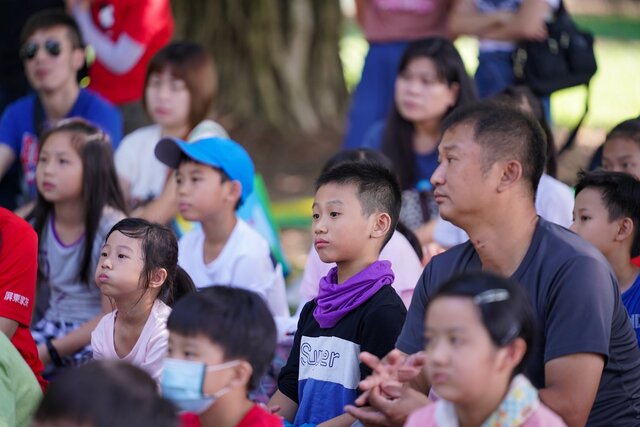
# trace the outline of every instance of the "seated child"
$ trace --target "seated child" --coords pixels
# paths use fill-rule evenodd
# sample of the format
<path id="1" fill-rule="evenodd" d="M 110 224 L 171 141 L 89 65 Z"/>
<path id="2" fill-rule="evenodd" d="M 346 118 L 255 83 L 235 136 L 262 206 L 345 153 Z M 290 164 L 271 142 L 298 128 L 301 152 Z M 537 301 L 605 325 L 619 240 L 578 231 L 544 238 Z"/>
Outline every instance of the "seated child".
<path id="1" fill-rule="evenodd" d="M 179 265 L 185 269 L 199 289 L 217 284 L 221 284 L 248 289 L 259 294 L 264 298 L 275 317 L 289 318 L 284 282 L 280 265 L 274 265 L 268 243 L 244 221 L 237 217 L 236 210 L 252 192 L 254 176 L 254 165 L 247 151 L 236 142 L 229 139 L 213 137 L 205 137 L 188 143 L 174 138 L 164 138 L 157 144 L 155 154 L 159 160 L 177 171 L 176 176 L 180 212 L 186 220 L 200 222 L 202 226 L 186 234 L 179 241 Z"/>
<path id="2" fill-rule="evenodd" d="M 261 377 L 266 371 L 273 357 L 276 344 L 276 328 L 266 304 L 256 293 L 241 289 L 222 286 L 215 286 L 187 296 L 177 302 L 167 324 L 170 331 L 168 353 L 161 379 L 162 394 L 183 411 L 183 425 L 210 427 L 252 427 L 271 427 L 282 426 L 282 422 L 278 416 L 269 413 L 248 399 L 247 393 L 257 386 Z M 195 421 L 193 413 L 199 415 Z"/>
<path id="3" fill-rule="evenodd" d="M 168 336 L 166 321 L 171 311 L 170 305 L 184 294 L 195 291 L 195 286 L 186 273 L 177 265 L 178 247 L 176 237 L 169 228 L 137 218 L 127 218 L 117 223 L 107 234 L 95 275 L 96 284 L 103 294 L 115 305 L 115 310 L 103 317 L 91 335 L 91 343 L 94 359 L 108 359 L 123 360 L 142 368 L 158 382 L 166 352 Z"/>
<path id="4" fill-rule="evenodd" d="M 281 406 L 280 414 L 295 425 L 323 423 L 330 420 L 332 426 L 350 426 L 356 419 L 343 412 L 344 405 L 353 403 L 358 393 L 358 382 L 372 372 L 357 359 L 363 350 L 383 358 L 393 347 L 407 314 L 404 304 L 392 287 L 394 276 L 390 261 L 378 261 L 380 251 L 393 235 L 398 219 L 401 201 L 401 193 L 394 175 L 387 169 L 379 165 L 360 162 L 348 162 L 337 166 L 323 173 L 318 179 L 313 207 L 313 230 L 316 250 L 323 262 L 336 262 L 336 267 L 321 279 L 318 296 L 306 304 L 301 313 L 291 354 L 279 377 L 278 390 L 270 402 L 270 406 Z"/>
<path id="5" fill-rule="evenodd" d="M 522 373 L 528 352 L 534 341 L 534 313 L 525 291 L 518 283 L 487 273 L 475 273 L 454 277 L 440 287 L 428 305 L 425 322 L 425 348 L 426 376 L 438 401 L 412 412 L 404 427 L 466 426 L 565 427 L 563 420 L 543 404 L 538 397 L 538 392 Z"/>
<path id="6" fill-rule="evenodd" d="M 103 361 L 90 362 L 77 368 L 65 371 L 50 385 L 33 417 L 32 427 L 121 427 L 125 426 L 148 427 L 176 427 L 179 420 L 172 404 L 158 395 L 157 384 L 147 373 L 129 363 L 121 361 Z"/>
<path id="7" fill-rule="evenodd" d="M 382 249 L 379 259 L 391 261 L 394 268 L 395 279 L 392 285 L 408 308 L 414 289 L 423 270 L 421 262 L 422 250 L 417 238 L 406 226 L 402 231 L 400 222 L 387 245 Z M 304 273 L 300 283 L 301 309 L 303 304 L 317 296 L 320 279 L 326 275 L 335 264 L 323 263 L 313 245 L 309 251 L 304 268 Z M 323 172 L 344 162 L 351 161 L 374 163 L 379 164 L 393 171 L 393 163 L 380 151 L 364 148 L 345 150 L 339 152 L 327 161 L 323 168 Z M 416 242 L 415 249 L 409 239 L 405 237 L 405 233 Z"/>
<path id="8" fill-rule="evenodd" d="M 629 315 L 639 341 L 640 337 L 640 268 L 632 263 L 631 259 L 640 255 L 640 181 L 626 173 L 618 172 L 595 171 L 581 174 L 575 189 L 576 197 L 574 212 L 574 220 L 571 229 L 600 250 L 610 263 L 616 276 L 622 300 Z"/>

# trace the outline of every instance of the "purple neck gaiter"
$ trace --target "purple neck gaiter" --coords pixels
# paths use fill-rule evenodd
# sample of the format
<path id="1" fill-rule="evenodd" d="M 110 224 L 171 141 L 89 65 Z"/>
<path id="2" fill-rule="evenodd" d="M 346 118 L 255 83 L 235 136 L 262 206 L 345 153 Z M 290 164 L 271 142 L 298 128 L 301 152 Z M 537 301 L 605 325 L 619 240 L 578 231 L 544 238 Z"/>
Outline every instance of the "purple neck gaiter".
<path id="1" fill-rule="evenodd" d="M 342 284 L 337 284 L 337 267 L 332 268 L 325 277 L 320 280 L 318 297 L 316 298 L 317 306 L 312 313 L 321 328 L 333 328 L 339 320 L 365 302 L 379 291 L 383 286 L 392 284 L 395 280 L 390 261 L 377 261 L 347 280 Z"/>

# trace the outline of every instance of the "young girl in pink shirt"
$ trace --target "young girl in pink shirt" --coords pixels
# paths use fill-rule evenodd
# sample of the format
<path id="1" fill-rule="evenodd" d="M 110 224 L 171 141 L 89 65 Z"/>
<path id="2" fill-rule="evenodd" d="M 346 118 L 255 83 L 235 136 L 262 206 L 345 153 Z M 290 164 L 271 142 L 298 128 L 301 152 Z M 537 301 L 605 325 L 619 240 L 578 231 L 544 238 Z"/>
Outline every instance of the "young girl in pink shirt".
<path id="1" fill-rule="evenodd" d="M 541 402 L 536 390 L 522 373 L 528 349 L 532 346 L 534 334 L 534 320 L 532 308 L 523 288 L 518 284 L 491 274 L 475 273 L 453 278 L 439 289 L 430 302 L 426 315 L 425 340 L 425 356 L 427 377 L 437 398 L 436 402 L 413 412 L 404 427 L 496 427 L 565 427 L 563 420 Z"/>
<path id="2" fill-rule="evenodd" d="M 166 352 L 169 333 L 166 328 L 166 322 L 171 310 L 170 305 L 184 294 L 195 290 L 194 285 L 187 273 L 177 265 L 178 246 L 176 238 L 172 231 L 166 227 L 136 218 L 129 218 L 116 223 L 107 235 L 95 273 L 95 280 L 103 295 L 110 300 L 115 310 L 103 317 L 91 336 L 94 359 L 107 359 L 124 360 L 145 370 L 157 381 L 160 377 L 163 360 Z"/>

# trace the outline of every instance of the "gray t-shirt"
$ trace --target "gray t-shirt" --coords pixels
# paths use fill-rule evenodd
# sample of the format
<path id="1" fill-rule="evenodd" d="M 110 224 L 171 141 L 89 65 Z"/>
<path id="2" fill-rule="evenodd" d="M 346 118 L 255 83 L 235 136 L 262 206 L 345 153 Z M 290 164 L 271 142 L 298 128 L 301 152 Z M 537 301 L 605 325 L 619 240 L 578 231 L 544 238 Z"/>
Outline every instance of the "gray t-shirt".
<path id="1" fill-rule="evenodd" d="M 524 285 L 533 304 L 538 328 L 536 340 L 537 344 L 530 352 L 525 372 L 535 386 L 541 389 L 545 385 L 544 364 L 552 359 L 576 353 L 595 353 L 605 356 L 605 365 L 595 402 L 587 426 L 640 426 L 640 354 L 633 330 L 621 300 L 616 280 L 606 260 L 596 249 L 569 230 L 540 218 L 530 246 L 522 262 L 511 278 Z M 457 273 L 481 270 L 481 262 L 471 243 L 467 241 L 432 259 L 418 281 L 403 329 L 396 343 L 397 348 L 410 355 L 424 348 L 423 339 L 425 308 L 431 297 L 439 286 Z"/>
<path id="2" fill-rule="evenodd" d="M 65 245 L 59 240 L 52 223 L 50 216 L 40 237 L 39 263 L 50 291 L 49 306 L 45 314 L 45 319 L 52 321 L 83 323 L 91 319 L 101 313 L 101 294 L 93 279 L 88 284 L 80 278 L 79 271 L 83 256 L 84 244 L 84 237 L 69 246 Z M 123 218 L 122 214 L 108 207 L 103 213 L 93 244 L 90 272 L 94 272 L 99 258 L 100 251 L 105 241 L 105 236 L 114 224 Z"/>

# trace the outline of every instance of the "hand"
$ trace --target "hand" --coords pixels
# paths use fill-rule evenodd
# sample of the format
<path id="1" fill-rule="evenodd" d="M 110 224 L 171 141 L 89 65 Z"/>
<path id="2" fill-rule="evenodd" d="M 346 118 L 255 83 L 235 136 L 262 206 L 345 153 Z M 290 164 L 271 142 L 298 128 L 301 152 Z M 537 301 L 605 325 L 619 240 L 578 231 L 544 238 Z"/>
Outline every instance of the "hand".
<path id="1" fill-rule="evenodd" d="M 345 411 L 362 422 L 366 426 L 370 426 L 399 427 L 404 425 L 410 413 L 430 403 L 427 396 L 413 389 L 406 384 L 402 388 L 401 393 L 395 398 L 389 398 L 381 393 L 381 390 L 377 387 L 371 390 L 369 396 L 370 407 L 358 407 L 351 405 L 344 406 Z"/>
<path id="2" fill-rule="evenodd" d="M 42 343 L 37 346 L 38 355 L 43 365 L 45 365 L 45 366 L 51 362 L 50 356 L 49 352 L 45 343 Z"/>
<path id="3" fill-rule="evenodd" d="M 413 355 L 407 356 L 399 350 L 394 349 L 382 360 L 367 352 L 361 353 L 360 360 L 372 370 L 372 374 L 360 382 L 359 387 L 363 392 L 358 398 L 355 403 L 360 406 L 366 404 L 370 391 L 376 387 L 379 387 L 381 392 L 390 398 L 398 397 L 400 391 L 404 386 L 404 384 L 421 374 L 424 363 L 424 352 L 419 352 Z"/>

